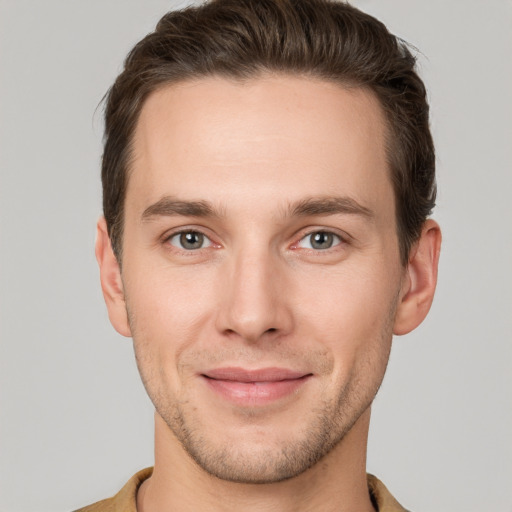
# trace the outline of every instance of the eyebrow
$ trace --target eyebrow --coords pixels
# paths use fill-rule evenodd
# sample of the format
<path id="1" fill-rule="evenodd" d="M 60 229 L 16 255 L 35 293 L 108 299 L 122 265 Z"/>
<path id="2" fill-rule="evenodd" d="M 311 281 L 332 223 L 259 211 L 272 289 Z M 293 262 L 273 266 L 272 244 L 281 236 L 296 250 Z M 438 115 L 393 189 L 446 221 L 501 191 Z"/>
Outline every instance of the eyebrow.
<path id="1" fill-rule="evenodd" d="M 307 216 L 345 214 L 357 215 L 365 217 L 369 219 L 373 219 L 374 215 L 372 211 L 352 198 L 348 197 L 310 197 L 289 205 L 287 209 L 287 216 L 291 217 L 296 216 L 303 217 Z M 142 221 L 149 221 L 155 217 L 164 216 L 214 217 L 219 218 L 223 216 L 222 212 L 214 207 L 211 203 L 203 200 L 195 201 L 183 201 L 175 199 L 169 196 L 165 196 L 144 210 L 142 217 Z"/>
<path id="2" fill-rule="evenodd" d="M 206 201 L 180 201 L 168 196 L 165 196 L 155 203 L 145 209 L 142 215 L 142 220 L 150 220 L 155 217 L 162 216 L 179 216 L 202 217 L 222 217 L 221 212 L 215 210 L 211 204 Z"/>
<path id="3" fill-rule="evenodd" d="M 374 219 L 374 213 L 368 208 L 359 203 L 355 199 L 348 197 L 342 197 L 332 196 L 334 197 L 311 198 L 307 198 L 291 205 L 290 210 L 292 216 L 303 216 L 326 215 L 345 214 L 358 215 L 370 219 Z"/>

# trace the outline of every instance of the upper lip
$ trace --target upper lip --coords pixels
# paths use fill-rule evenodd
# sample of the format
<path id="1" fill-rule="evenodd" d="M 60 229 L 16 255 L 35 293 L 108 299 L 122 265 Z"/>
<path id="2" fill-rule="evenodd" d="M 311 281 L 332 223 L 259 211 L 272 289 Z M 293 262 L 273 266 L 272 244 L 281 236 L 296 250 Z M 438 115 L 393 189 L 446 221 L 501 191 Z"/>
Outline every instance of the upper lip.
<path id="1" fill-rule="evenodd" d="M 292 370 L 284 368 L 275 367 L 271 367 L 251 370 L 238 367 L 226 367 L 209 370 L 201 374 L 211 379 L 220 380 L 242 382 L 271 382 L 298 379 L 312 374 L 305 372 Z"/>

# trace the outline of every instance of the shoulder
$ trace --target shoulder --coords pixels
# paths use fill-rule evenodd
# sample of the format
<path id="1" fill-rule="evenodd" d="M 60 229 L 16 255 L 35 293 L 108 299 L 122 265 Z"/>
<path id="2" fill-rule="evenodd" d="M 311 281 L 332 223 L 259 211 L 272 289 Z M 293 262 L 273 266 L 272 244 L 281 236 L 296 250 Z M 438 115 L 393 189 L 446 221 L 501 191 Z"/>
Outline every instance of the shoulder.
<path id="1" fill-rule="evenodd" d="M 76 510 L 73 512 L 136 512 L 136 499 L 137 491 L 143 481 L 151 476 L 153 468 L 147 468 L 134 475 L 116 495 L 110 498 L 102 500 L 82 508 Z"/>
<path id="2" fill-rule="evenodd" d="M 384 484 L 376 477 L 368 473 L 367 478 L 368 487 L 373 504 L 378 512 L 408 512 L 393 496 Z"/>

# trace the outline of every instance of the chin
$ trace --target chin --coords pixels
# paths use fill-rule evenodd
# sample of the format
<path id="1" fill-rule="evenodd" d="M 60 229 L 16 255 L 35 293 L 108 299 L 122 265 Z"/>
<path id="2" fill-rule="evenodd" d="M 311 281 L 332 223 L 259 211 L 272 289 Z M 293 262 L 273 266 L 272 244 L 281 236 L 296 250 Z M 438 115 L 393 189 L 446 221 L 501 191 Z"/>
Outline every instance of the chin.
<path id="1" fill-rule="evenodd" d="M 161 416 L 186 453 L 200 468 L 213 477 L 229 482 L 257 484 L 266 484 L 284 481 L 298 476 L 316 464 L 340 443 L 366 408 L 346 416 L 341 412 L 345 409 L 324 406 L 320 415 L 318 410 L 310 410 L 311 417 L 300 429 L 296 422 L 288 422 L 284 431 L 280 431 L 276 426 L 247 428 L 242 427 L 233 433 L 220 429 L 215 432 L 194 421 L 186 420 L 179 406 L 172 417 Z"/>

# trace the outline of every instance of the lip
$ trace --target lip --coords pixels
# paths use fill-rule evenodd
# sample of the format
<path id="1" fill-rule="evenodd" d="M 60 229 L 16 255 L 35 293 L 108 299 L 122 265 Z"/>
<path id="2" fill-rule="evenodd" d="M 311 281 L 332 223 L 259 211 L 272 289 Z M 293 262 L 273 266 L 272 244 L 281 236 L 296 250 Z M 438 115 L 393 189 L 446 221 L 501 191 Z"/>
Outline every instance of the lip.
<path id="1" fill-rule="evenodd" d="M 283 368 L 273 367 L 252 370 L 236 367 L 228 367 L 209 370 L 200 375 L 209 388 L 222 398 L 243 406 L 249 406 L 264 405 L 295 394 L 308 381 L 312 374 Z"/>

